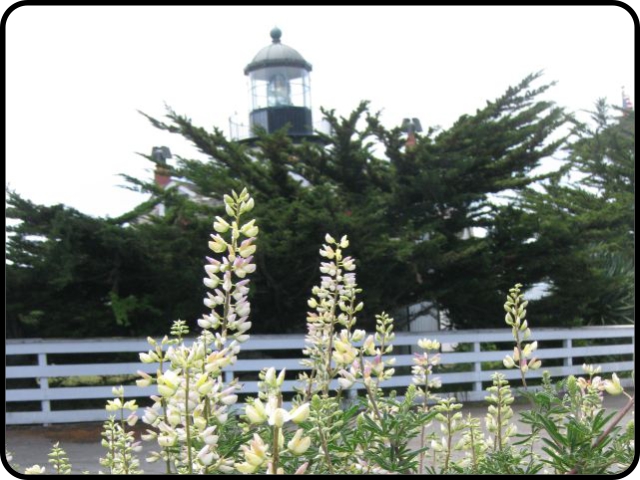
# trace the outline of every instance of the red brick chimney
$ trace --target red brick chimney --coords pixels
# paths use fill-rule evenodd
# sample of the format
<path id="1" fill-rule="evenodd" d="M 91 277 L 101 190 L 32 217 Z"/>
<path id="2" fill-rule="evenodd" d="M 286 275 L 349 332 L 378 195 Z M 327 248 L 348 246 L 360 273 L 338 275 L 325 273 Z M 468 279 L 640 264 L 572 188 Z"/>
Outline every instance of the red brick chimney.
<path id="1" fill-rule="evenodd" d="M 155 184 L 164 189 L 169 183 L 171 180 L 170 170 L 168 169 L 166 165 L 156 165 L 155 173 Z"/>

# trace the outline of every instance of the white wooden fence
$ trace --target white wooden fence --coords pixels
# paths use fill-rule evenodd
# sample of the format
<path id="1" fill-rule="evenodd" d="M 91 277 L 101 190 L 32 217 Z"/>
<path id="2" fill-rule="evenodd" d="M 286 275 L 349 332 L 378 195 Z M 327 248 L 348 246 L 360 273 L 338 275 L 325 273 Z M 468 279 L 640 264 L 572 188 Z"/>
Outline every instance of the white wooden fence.
<path id="1" fill-rule="evenodd" d="M 138 369 L 153 374 L 158 366 L 137 361 L 126 363 L 91 363 L 91 354 L 125 352 L 147 352 L 150 347 L 145 339 L 109 339 L 83 340 L 45 340 L 35 339 L 7 340 L 6 345 L 7 412 L 6 424 L 42 424 L 66 422 L 101 421 L 108 417 L 104 408 L 82 409 L 60 405 L 61 401 L 88 399 L 112 399 L 112 386 L 95 386 L 53 387 L 56 378 L 85 376 L 134 375 Z M 412 354 L 408 350 L 421 338 L 438 339 L 442 345 L 441 366 L 435 375 L 441 379 L 443 386 L 438 393 L 455 392 L 456 397 L 463 401 L 478 401 L 484 399 L 486 387 L 495 368 L 503 369 L 500 362 L 513 348 L 506 345 L 514 342 L 510 330 L 506 329 L 397 333 L 395 341 L 396 375 L 381 386 L 397 388 L 407 387 L 411 381 Z M 531 339 L 540 342 L 536 356 L 544 361 L 542 369 L 528 372 L 527 378 L 539 378 L 545 368 L 556 378 L 571 374 L 582 375 L 582 361 L 587 357 L 590 363 L 601 365 L 604 377 L 610 372 L 624 373 L 634 370 L 634 354 L 635 331 L 633 325 L 568 329 L 535 329 Z M 225 371 L 226 379 L 231 380 L 237 374 L 253 380 L 243 382 L 242 393 L 257 394 L 257 373 L 264 367 L 272 366 L 279 370 L 286 368 L 288 372 L 305 370 L 300 364 L 304 342 L 304 335 L 255 335 L 243 345 L 240 359 Z M 134 384 L 125 387 L 125 398 L 149 397 L 157 392 L 155 386 L 140 388 Z M 58 354 L 82 354 L 84 363 L 58 364 L 52 363 Z M 519 384 L 519 372 L 515 370 L 501 370 L 515 387 Z M 297 380 L 285 380 L 282 392 L 292 392 Z M 11 382 L 29 381 L 34 385 L 29 388 L 12 388 Z M 486 345 L 507 342 L 502 351 L 490 351 Z M 269 351 L 289 351 L 286 358 L 273 358 Z M 242 352 L 250 352 L 258 359 L 242 359 Z M 452 351 L 454 345 L 465 345 L 467 351 Z M 405 347 L 406 354 L 400 354 L 400 347 Z M 23 365 L 15 365 L 16 360 L 23 360 Z"/>

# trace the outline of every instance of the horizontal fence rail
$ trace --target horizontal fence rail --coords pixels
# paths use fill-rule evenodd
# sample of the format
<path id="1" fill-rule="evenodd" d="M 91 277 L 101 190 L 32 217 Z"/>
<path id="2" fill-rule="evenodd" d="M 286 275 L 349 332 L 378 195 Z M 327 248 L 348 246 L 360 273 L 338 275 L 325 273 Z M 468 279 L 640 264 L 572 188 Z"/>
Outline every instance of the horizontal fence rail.
<path id="1" fill-rule="evenodd" d="M 157 386 L 137 387 L 134 381 L 138 370 L 154 374 L 158 365 L 141 363 L 136 354 L 151 349 L 146 339 L 111 338 L 80 340 L 50 340 L 32 339 L 6 340 L 6 424 L 39 424 L 94 421 L 104 421 L 109 417 L 104 408 L 88 405 L 87 401 L 103 401 L 113 398 L 112 387 L 123 384 L 126 399 L 145 398 L 157 393 Z M 442 345 L 441 361 L 433 376 L 440 378 L 443 387 L 435 393 L 455 395 L 460 401 L 481 401 L 486 395 L 485 389 L 494 371 L 501 371 L 515 388 L 519 385 L 519 370 L 505 370 L 501 360 L 508 354 L 513 354 L 513 337 L 509 329 L 483 329 L 479 330 L 421 332 L 398 332 L 393 343 L 396 374 L 380 386 L 401 390 L 411 383 L 412 352 L 418 352 L 417 341 L 423 338 L 437 339 Z M 541 378 L 543 370 L 548 370 L 554 378 L 563 378 L 570 374 L 583 375 L 582 364 L 586 362 L 602 366 L 602 376 L 615 372 L 623 378 L 634 369 L 635 330 L 632 325 L 567 329 L 535 329 L 530 341 L 540 342 L 535 356 L 543 361 L 542 369 L 527 372 L 527 379 Z M 301 386 L 297 379 L 297 373 L 308 369 L 300 364 L 305 335 L 254 335 L 242 347 L 239 360 L 224 370 L 226 382 L 238 377 L 243 387 L 240 393 L 256 396 L 258 389 L 258 371 L 273 366 L 279 371 L 285 368 L 290 372 L 282 387 L 283 393 L 293 394 L 295 386 Z M 91 356 L 128 354 L 132 359 L 115 363 L 91 362 Z M 87 386 L 86 377 L 101 377 L 102 386 Z M 72 356 L 73 363 L 62 363 L 61 355 Z M 630 385 L 630 378 L 624 378 L 625 385 Z M 80 406 L 68 406 L 74 402 L 80 402 Z M 111 376 L 128 376 L 122 379 Z M 143 415 L 143 407 L 137 414 Z M 141 407 L 146 405 L 140 400 Z"/>

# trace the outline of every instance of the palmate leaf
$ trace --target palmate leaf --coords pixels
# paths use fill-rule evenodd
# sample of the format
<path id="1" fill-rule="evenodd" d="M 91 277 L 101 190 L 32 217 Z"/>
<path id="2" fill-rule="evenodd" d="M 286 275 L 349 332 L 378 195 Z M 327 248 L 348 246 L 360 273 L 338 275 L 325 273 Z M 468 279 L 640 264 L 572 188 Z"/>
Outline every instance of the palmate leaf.
<path id="1" fill-rule="evenodd" d="M 535 415 L 538 423 L 542 425 L 545 430 L 550 436 L 558 446 L 562 446 L 566 447 L 568 444 L 567 438 L 560 433 L 557 426 L 553 420 L 537 413 Z"/>
<path id="2" fill-rule="evenodd" d="M 598 432 L 604 429 L 604 428 L 609 421 L 616 413 L 615 411 L 608 413 L 604 410 L 600 410 L 594 418 L 592 423 L 594 431 Z"/>
<path id="3" fill-rule="evenodd" d="M 573 462 L 570 462 L 569 457 L 561 454 L 547 447 L 542 447 L 542 450 L 550 456 L 552 460 L 541 460 L 550 465 L 551 465 L 562 473 L 563 473 L 573 468 Z M 554 447 L 556 446 L 552 444 Z"/>

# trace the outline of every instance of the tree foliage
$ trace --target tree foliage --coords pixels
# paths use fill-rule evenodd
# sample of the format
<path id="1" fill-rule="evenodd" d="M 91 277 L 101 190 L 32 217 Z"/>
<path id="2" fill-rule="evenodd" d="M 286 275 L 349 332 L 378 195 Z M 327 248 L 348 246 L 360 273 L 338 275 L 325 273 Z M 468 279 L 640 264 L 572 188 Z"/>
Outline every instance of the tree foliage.
<path id="1" fill-rule="evenodd" d="M 375 312 L 396 311 L 423 300 L 446 313 L 454 327 L 496 327 L 503 319 L 496 306 L 516 277 L 527 287 L 542 280 L 552 283 L 554 295 L 541 301 L 548 322 L 610 320 L 609 305 L 627 305 L 606 296 L 620 295 L 619 285 L 633 280 L 633 237 L 624 229 L 633 228 L 633 211 L 625 210 L 634 196 L 633 113 L 614 123 L 603 113 L 594 132 L 585 125 L 575 125 L 576 141 L 571 144 L 571 164 L 588 174 L 580 186 L 561 185 L 558 174 L 532 175 L 543 159 L 556 153 L 567 140 L 556 133 L 569 120 L 563 109 L 544 99 L 553 84 L 538 85 L 540 74 L 533 74 L 471 115 L 463 115 L 447 130 L 430 129 L 407 147 L 401 128 L 386 128 L 364 101 L 347 117 L 323 109 L 333 133 L 295 144 L 284 130 L 271 134 L 258 130 L 253 142 L 230 141 L 217 127 L 210 131 L 194 125 L 189 118 L 169 109 L 164 121 L 145 115 L 154 127 L 184 137 L 207 157 L 207 161 L 178 157 L 171 176 L 183 179 L 209 203 L 195 202 L 173 189 L 162 190 L 151 182 L 126 176 L 132 188 L 152 194 L 150 200 L 118 219 L 94 219 L 62 206 L 46 207 L 34 205 L 12 192 L 7 192 L 7 217 L 23 221 L 9 230 L 7 277 L 8 319 L 16 334 L 59 335 L 59 325 L 68 325 L 76 335 L 161 332 L 173 318 L 197 319 L 202 310 L 202 261 L 207 252 L 202 240 L 213 218 L 224 208 L 217 202 L 227 191 L 247 189 L 256 200 L 255 217 L 261 229 L 251 301 L 256 334 L 303 330 L 307 309 L 306 300 L 315 280 L 318 250 L 327 230 L 353 239 L 353 256 L 359 261 L 359 282 L 366 293 L 363 325 L 373 326 Z M 584 309 L 574 316 L 561 317 L 564 295 L 583 300 Z M 149 216 L 153 206 L 161 202 L 166 208 L 165 216 Z M 495 204 L 496 197 L 511 197 L 506 205 Z M 486 236 L 469 235 L 482 228 Z"/>
<path id="2" fill-rule="evenodd" d="M 537 240 L 531 244 L 530 262 L 540 278 L 551 279 L 553 295 L 541 300 L 537 308 L 548 324 L 554 324 L 561 317 L 568 323 L 587 324 L 626 323 L 634 320 L 635 228 L 634 224 L 635 168 L 635 116 L 633 111 L 620 112 L 615 117 L 604 100 L 599 100 L 591 116 L 591 124 L 576 123 L 573 130 L 574 138 L 568 147 L 570 164 L 580 177 L 572 183 L 551 182 L 539 191 L 528 189 L 518 204 L 518 214 L 512 223 Z M 574 308 L 570 310 L 566 305 L 574 301 Z"/>

